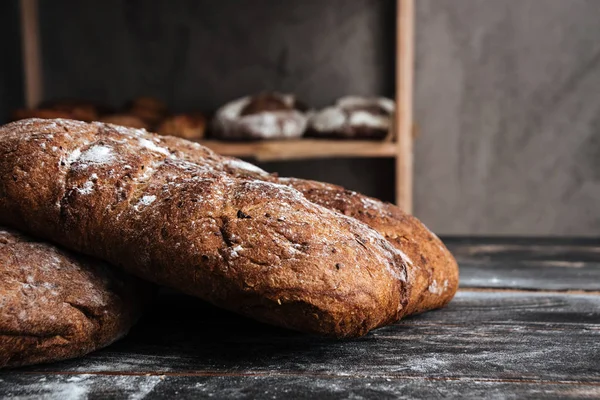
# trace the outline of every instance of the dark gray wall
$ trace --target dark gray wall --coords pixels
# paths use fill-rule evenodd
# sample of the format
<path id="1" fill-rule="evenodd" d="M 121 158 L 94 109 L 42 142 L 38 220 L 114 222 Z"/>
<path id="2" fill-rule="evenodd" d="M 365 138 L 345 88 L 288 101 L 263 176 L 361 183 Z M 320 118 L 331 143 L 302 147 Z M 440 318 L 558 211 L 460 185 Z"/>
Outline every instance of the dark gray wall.
<path id="1" fill-rule="evenodd" d="M 416 143 L 416 213 L 435 230 L 443 233 L 600 235 L 600 1 L 592 0 L 458 0 L 419 0 L 418 5 L 417 34 L 416 115 L 422 134 Z"/>
<path id="2" fill-rule="evenodd" d="M 20 26 L 18 16 L 18 2 L 14 0 L 0 2 L 0 124 L 7 120 L 9 110 L 22 106 L 24 100 L 23 95 L 22 82 L 22 67 L 20 47 L 21 43 L 20 30 Z"/>
<path id="3" fill-rule="evenodd" d="M 436 232 L 476 234 L 555 234 L 600 236 L 600 55 L 600 2 L 593 0 L 418 0 L 417 5 L 416 121 L 421 131 L 416 143 L 415 198 L 416 214 Z M 265 89 L 292 90 L 317 107 L 345 94 L 393 94 L 394 2 L 390 0 L 336 0 L 170 1 L 150 2 L 115 0 L 101 2 L 56 0 L 41 2 L 42 30 L 47 97 L 90 97 L 117 105 L 138 94 L 152 94 L 163 98 L 179 110 L 198 108 L 209 110 L 234 97 Z M 393 199 L 393 164 L 391 160 L 324 160 L 320 161 L 266 164 L 267 169 L 281 173 L 335 182 L 389 200 Z M 0 26 L 3 63 L 0 67 L 0 119 L 7 108 L 22 103 L 19 51 L 17 39 L 16 0 L 0 4 Z"/>
<path id="4" fill-rule="evenodd" d="M 389 0 L 251 0 L 138 1 L 120 0 L 96 2 L 71 0 L 41 1 L 44 68 L 50 78 L 46 82 L 47 97 L 78 96 L 92 97 L 117 105 L 136 95 L 147 93 L 161 97 L 176 109 L 200 108 L 211 110 L 234 98 L 266 89 L 292 91 L 311 105 L 322 106 L 347 93 L 393 95 L 394 2 Z"/>

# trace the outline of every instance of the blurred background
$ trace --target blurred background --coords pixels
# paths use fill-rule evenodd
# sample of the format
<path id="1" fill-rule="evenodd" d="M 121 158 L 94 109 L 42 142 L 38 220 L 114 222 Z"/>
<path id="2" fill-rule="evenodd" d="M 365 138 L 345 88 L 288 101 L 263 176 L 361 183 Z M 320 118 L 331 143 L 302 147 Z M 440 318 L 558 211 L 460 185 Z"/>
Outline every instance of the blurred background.
<path id="1" fill-rule="evenodd" d="M 438 234 L 569 236 L 600 236 L 600 40 L 600 0 L 417 0 L 415 21 L 414 156 L 414 214 Z M 40 0 L 38 13 L 44 100 L 71 98 L 93 100 L 117 109 L 138 96 L 151 96 L 165 102 L 173 112 L 202 111 L 208 115 L 231 100 L 265 91 L 292 93 L 311 107 L 322 108 L 347 95 L 394 97 L 396 56 L 396 2 L 392 0 L 220 0 L 147 2 L 123 0 L 102 1 Z M 394 203 L 395 197 L 394 158 L 388 157 L 325 158 L 263 162 L 258 164 L 270 172 L 332 182 Z M 14 110 L 26 107 L 19 0 L 0 2 L 0 123 L 8 122 Z"/>

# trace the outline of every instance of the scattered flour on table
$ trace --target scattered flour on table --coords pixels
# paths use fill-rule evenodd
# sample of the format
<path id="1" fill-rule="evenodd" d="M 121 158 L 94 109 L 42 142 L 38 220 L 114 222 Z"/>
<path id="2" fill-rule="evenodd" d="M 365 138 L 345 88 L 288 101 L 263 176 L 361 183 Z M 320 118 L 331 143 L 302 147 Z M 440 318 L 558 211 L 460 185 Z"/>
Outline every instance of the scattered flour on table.
<path id="1" fill-rule="evenodd" d="M 13 397 L 20 399 L 35 399 L 39 398 L 48 399 L 75 400 L 81 400 L 88 399 L 91 394 L 96 393 L 108 392 L 119 395 L 130 400 L 140 400 L 145 398 L 163 379 L 158 376 L 99 375 L 91 374 L 83 374 L 71 376 L 52 375 L 42 377 L 35 383 L 27 385 L 23 394 Z"/>

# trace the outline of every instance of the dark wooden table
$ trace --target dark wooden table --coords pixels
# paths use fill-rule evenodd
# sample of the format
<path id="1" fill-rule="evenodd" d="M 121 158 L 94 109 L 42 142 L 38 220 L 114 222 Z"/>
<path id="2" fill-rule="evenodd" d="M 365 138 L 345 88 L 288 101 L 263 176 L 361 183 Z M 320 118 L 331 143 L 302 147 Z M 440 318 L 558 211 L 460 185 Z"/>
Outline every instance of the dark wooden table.
<path id="1" fill-rule="evenodd" d="M 600 241 L 588 239 L 474 239 L 456 238 L 446 240 L 461 264 L 461 290 L 448 308 L 405 319 L 392 326 L 380 329 L 358 340 L 336 341 L 318 338 L 267 326 L 212 308 L 192 299 L 176 295 L 163 295 L 155 307 L 124 340 L 81 359 L 0 372 L 0 397 L 76 399 L 95 398 L 177 398 L 358 399 L 466 397 L 470 398 L 579 397 L 600 398 Z"/>

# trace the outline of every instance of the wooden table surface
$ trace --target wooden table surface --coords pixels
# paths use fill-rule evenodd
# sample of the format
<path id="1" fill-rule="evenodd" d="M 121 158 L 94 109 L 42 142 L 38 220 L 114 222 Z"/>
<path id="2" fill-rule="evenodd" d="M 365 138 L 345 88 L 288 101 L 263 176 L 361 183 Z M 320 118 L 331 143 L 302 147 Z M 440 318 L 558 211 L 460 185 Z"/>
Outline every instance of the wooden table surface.
<path id="1" fill-rule="evenodd" d="M 0 397 L 76 399 L 95 398 L 173 398 L 360 399 L 465 397 L 470 398 L 583 398 L 600 398 L 600 241 L 588 239 L 479 239 L 454 238 L 445 240 L 459 260 L 461 271 L 461 290 L 448 308 L 401 320 L 395 325 L 377 330 L 358 340 L 340 341 L 318 338 L 267 326 L 213 308 L 179 295 L 163 295 L 153 309 L 124 340 L 81 359 L 0 372 Z"/>

